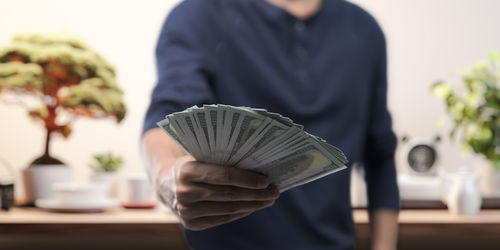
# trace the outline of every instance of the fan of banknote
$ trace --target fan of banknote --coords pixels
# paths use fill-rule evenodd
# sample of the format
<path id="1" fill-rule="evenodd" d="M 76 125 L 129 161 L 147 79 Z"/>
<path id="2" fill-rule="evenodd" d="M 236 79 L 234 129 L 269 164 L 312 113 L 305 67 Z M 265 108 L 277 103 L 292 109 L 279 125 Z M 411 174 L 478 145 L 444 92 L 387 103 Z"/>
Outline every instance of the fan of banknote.
<path id="1" fill-rule="evenodd" d="M 271 183 L 275 185 L 283 192 L 289 189 L 309 182 L 346 168 L 347 159 L 341 150 L 329 144 L 319 137 L 309 134 L 303 130 L 303 126 L 296 124 L 290 119 L 279 114 L 260 109 L 245 107 L 237 107 L 218 104 L 220 105 L 205 105 L 201 107 L 194 106 L 183 111 L 167 115 L 165 119 L 157 123 L 175 142 L 198 161 L 235 167 L 255 171 L 266 175 Z"/>

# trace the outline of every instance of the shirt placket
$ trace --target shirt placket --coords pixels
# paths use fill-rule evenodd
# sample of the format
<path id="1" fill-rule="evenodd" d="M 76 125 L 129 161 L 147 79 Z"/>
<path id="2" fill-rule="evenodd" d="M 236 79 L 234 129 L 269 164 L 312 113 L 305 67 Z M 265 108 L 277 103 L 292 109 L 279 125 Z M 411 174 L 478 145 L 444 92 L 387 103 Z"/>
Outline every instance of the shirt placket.
<path id="1" fill-rule="evenodd" d="M 308 67 L 311 62 L 310 58 L 310 54 L 306 45 L 307 37 L 307 27 L 305 22 L 301 20 L 295 20 L 293 26 L 294 33 L 295 37 L 293 52 L 294 57 L 296 61 L 297 68 L 295 73 L 302 90 L 306 92 L 302 93 L 309 96 L 312 90 L 311 75 Z"/>

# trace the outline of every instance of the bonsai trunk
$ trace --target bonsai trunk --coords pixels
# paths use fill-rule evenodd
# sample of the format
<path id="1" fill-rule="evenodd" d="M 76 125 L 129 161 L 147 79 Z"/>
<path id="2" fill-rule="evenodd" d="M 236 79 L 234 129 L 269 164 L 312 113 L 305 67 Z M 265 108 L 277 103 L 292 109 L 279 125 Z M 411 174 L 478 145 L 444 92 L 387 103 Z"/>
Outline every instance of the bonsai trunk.
<path id="1" fill-rule="evenodd" d="M 50 158 L 50 143 L 52 131 L 48 129 L 46 129 L 46 133 L 45 146 L 44 157 Z"/>
<path id="2" fill-rule="evenodd" d="M 45 122 L 46 134 L 45 146 L 44 155 L 41 157 L 48 159 L 53 159 L 50 155 L 50 142 L 52 133 L 54 132 L 57 127 L 56 122 L 56 116 L 55 107 L 50 105 L 46 106 L 48 113 L 47 118 L 43 121 Z"/>
<path id="3" fill-rule="evenodd" d="M 55 107 L 52 107 L 48 105 L 46 107 L 48 111 L 48 115 L 46 119 L 44 119 L 46 134 L 44 154 L 40 157 L 34 160 L 31 164 L 32 165 L 47 165 L 60 164 L 64 164 L 64 163 L 57 159 L 50 156 L 50 143 L 52 134 L 57 131 L 58 127 L 55 121 L 56 120 L 56 116 Z"/>

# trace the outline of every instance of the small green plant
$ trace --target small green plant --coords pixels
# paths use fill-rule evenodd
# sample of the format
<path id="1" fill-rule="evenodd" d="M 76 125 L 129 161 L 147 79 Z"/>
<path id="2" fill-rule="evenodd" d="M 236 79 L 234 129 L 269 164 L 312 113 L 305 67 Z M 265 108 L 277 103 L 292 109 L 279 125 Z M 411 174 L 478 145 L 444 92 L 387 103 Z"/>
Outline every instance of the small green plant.
<path id="1" fill-rule="evenodd" d="M 463 149 L 466 150 L 470 148 L 476 153 L 484 155 L 487 159 L 491 161 L 496 169 L 500 171 L 500 53 L 496 52 L 490 52 L 488 60 L 478 62 L 470 66 L 463 72 L 461 84 L 453 88 L 452 85 L 440 81 L 434 84 L 431 89 L 431 93 L 439 97 L 445 101 L 448 113 L 454 121 L 454 126 L 450 132 L 450 137 L 453 138 L 458 130 L 463 131 Z"/>
<path id="2" fill-rule="evenodd" d="M 112 155 L 112 153 L 109 153 L 105 154 L 99 154 L 93 155 L 93 160 L 94 158 L 95 163 L 91 165 L 91 168 L 99 172 L 115 172 L 119 170 L 122 167 L 123 161 L 121 157 Z"/>

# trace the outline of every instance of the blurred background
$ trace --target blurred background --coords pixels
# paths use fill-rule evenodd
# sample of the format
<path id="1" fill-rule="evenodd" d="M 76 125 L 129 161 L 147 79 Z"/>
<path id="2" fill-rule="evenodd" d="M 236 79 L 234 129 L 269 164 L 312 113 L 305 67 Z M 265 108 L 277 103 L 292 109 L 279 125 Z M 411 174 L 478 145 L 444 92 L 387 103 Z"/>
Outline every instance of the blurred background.
<path id="1" fill-rule="evenodd" d="M 443 101 L 430 93 L 430 88 L 435 81 L 460 82 L 459 72 L 470 64 L 486 58 L 489 51 L 500 50 L 500 31 L 498 33 L 500 1 L 490 0 L 423 0 L 419 1 L 403 0 L 352 0 L 374 15 L 385 32 L 388 46 L 389 90 L 389 107 L 393 117 L 393 125 L 400 141 L 398 149 L 398 168 L 401 173 L 411 173 L 407 166 L 407 145 L 416 137 L 436 147 L 439 160 L 436 167 L 444 171 L 454 171 L 463 166 L 474 169 L 485 163 L 483 158 L 472 153 L 463 154 L 460 139 L 450 140 L 448 134 L 451 124 Z M 7 45 L 14 35 L 23 32 L 54 32 L 65 31 L 73 33 L 85 39 L 89 45 L 116 67 L 117 81 L 124 92 L 123 101 L 127 108 L 127 115 L 119 125 L 111 119 L 99 119 L 77 118 L 73 124 L 73 133 L 66 139 L 57 137 L 52 142 L 52 154 L 62 160 L 73 169 L 75 180 L 86 181 L 93 170 L 88 166 L 92 161 L 92 155 L 110 151 L 123 158 L 122 174 L 144 172 L 139 152 L 139 139 L 144 113 L 147 107 L 151 90 L 155 83 L 154 48 L 162 24 L 167 14 L 180 1 L 174 0 L 150 0 L 146 1 L 128 0 L 74 0 L 70 1 L 56 0 L 1 0 L 2 11 L 0 17 L 0 47 Z M 0 158 L 18 170 L 26 168 L 34 158 L 43 153 L 44 131 L 41 126 L 32 122 L 25 109 L 18 105 L 0 101 Z M 23 185 L 16 185 L 16 198 L 23 198 Z M 355 195 L 355 203 L 363 204 L 362 194 Z M 21 183 L 21 175 L 16 173 L 16 183 Z M 118 195 L 124 197 L 123 182 Z M 441 140 L 434 144 L 435 136 L 440 136 Z M 419 192 L 412 185 L 409 192 Z"/>
<path id="2" fill-rule="evenodd" d="M 155 83 L 154 49 L 161 25 L 169 11 L 178 1 L 92 1 L 2 1 L 4 13 L 0 16 L 3 31 L 0 35 L 0 44 L 4 46 L 8 44 L 13 36 L 21 32 L 71 32 L 81 37 L 100 54 L 116 67 L 117 73 L 117 81 L 124 91 L 123 101 L 128 109 L 126 117 L 119 125 L 111 119 L 96 120 L 85 118 L 77 119 L 73 125 L 73 132 L 67 140 L 59 137 L 53 140 L 51 151 L 57 157 L 74 168 L 76 179 L 85 179 L 91 170 L 88 166 L 92 159 L 92 154 L 110 151 L 123 157 L 124 163 L 123 171 L 142 171 L 142 164 L 139 154 L 139 142 L 143 116 L 149 102 L 149 95 Z M 2 142 L 0 146 L 1 157 L 17 168 L 23 168 L 43 152 L 44 132 L 41 126 L 32 122 L 25 109 L 17 105 L 6 105 L 2 102 L 0 109 L 2 116 L 2 129 L 0 136 Z"/>

